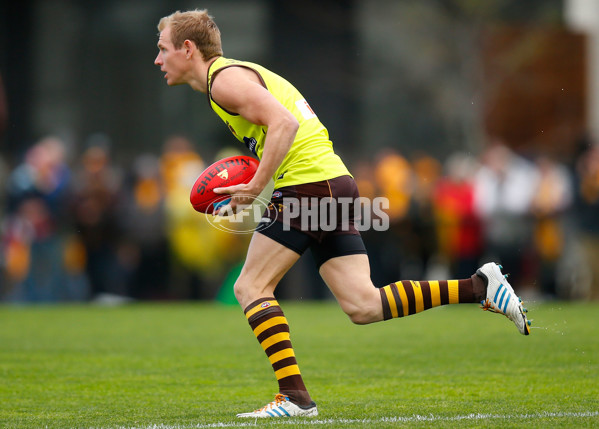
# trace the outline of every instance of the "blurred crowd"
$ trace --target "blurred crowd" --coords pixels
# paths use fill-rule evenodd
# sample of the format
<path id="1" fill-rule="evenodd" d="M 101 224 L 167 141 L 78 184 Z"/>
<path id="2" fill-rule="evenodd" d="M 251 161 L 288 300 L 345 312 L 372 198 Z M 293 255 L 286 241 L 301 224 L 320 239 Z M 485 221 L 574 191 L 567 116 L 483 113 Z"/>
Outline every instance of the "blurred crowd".
<path id="1" fill-rule="evenodd" d="M 580 150 L 569 162 L 555 159 L 543 154 L 518 154 L 499 140 L 495 140 L 476 156 L 458 151 L 442 162 L 424 153 L 408 159 L 401 154 L 390 150 L 380 154 L 376 160 L 358 165 L 355 170 L 361 193 L 365 196 L 382 195 L 389 199 L 391 223 L 389 234 L 366 233 L 375 284 L 383 284 L 388 278 L 417 279 L 469 278 L 484 261 L 499 261 L 511 275 L 510 281 L 518 292 L 545 299 L 599 299 L 599 146 L 586 140 L 580 141 Z"/>
<path id="2" fill-rule="evenodd" d="M 171 136 L 165 141 L 160 154 L 142 153 L 128 166 L 117 166 L 109 138 L 101 134 L 89 137 L 80 154 L 74 155 L 60 138 L 48 136 L 33 144 L 16 166 L 9 166 L 0 157 L 0 300 L 10 302 L 105 301 L 191 299 L 212 299 L 231 300 L 231 285 L 243 261 L 250 235 L 229 233 L 213 227 L 203 214 L 195 212 L 189 203 L 189 191 L 198 174 L 213 160 L 205 160 L 187 137 Z M 512 276 L 509 281 L 521 292 L 547 299 L 599 299 L 599 146 L 587 141 L 581 143 L 579 152 L 569 161 L 553 159 L 543 154 L 518 154 L 500 141 L 494 141 L 478 154 L 457 152 L 442 160 L 425 153 L 412 157 L 387 148 L 370 158 L 349 165 L 364 198 L 387 197 L 390 227 L 388 232 L 365 231 L 363 235 L 371 260 L 373 282 L 379 286 L 401 279 L 469 278 L 484 261 L 498 260 Z M 306 298 L 323 296 L 306 285 L 315 280 L 313 272 L 287 280 L 304 289 Z M 215 159 L 232 154 L 220 152 Z"/>
<path id="3" fill-rule="evenodd" d="M 209 299 L 215 296 L 224 276 L 242 261 L 249 236 L 227 233 L 211 226 L 204 215 L 194 211 L 189 202 L 190 189 L 198 175 L 207 165 L 187 138 L 173 135 L 165 142 L 160 155 L 141 153 L 128 168 L 119 167 L 114 159 L 109 138 L 103 135 L 94 135 L 89 138 L 83 151 L 76 159 L 72 159 L 65 143 L 56 137 L 43 138 L 28 150 L 21 164 L 11 170 L 4 168 L 0 240 L 0 296 L 4 301 L 32 302 L 96 300 L 110 302 L 134 299 Z"/>

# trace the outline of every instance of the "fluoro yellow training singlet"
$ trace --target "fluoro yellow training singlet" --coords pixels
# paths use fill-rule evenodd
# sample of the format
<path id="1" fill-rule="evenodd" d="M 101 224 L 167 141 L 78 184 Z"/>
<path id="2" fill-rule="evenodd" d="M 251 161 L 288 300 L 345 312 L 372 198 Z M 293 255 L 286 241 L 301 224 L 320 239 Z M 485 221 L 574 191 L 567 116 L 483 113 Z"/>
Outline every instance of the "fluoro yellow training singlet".
<path id="1" fill-rule="evenodd" d="M 212 82 L 219 71 L 229 67 L 243 67 L 253 70 L 259 77 L 265 88 L 288 110 L 295 116 L 299 123 L 299 127 L 293 144 L 273 177 L 275 184 L 275 189 L 283 187 L 326 180 L 350 174 L 340 157 L 334 153 L 333 145 L 329 138 L 328 132 L 299 91 L 290 83 L 280 76 L 257 64 L 220 57 L 211 64 L 208 73 L 208 84 L 207 93 L 211 107 L 226 124 L 235 137 L 246 145 L 258 158 L 262 158 L 267 127 L 251 123 L 240 115 L 231 113 L 222 108 L 212 99 L 211 92 Z"/>

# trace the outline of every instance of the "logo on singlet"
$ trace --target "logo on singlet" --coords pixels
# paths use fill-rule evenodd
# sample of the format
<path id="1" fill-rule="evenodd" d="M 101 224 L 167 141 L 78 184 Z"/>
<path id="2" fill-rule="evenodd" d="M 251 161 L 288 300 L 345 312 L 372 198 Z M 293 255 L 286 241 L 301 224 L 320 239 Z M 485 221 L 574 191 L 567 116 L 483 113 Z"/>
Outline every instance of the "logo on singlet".
<path id="1" fill-rule="evenodd" d="M 303 100 L 297 100 L 295 104 L 298 109 L 302 115 L 304 119 L 308 120 L 309 119 L 316 118 L 317 116 L 308 103 L 305 99 L 301 99 Z"/>
<path id="2" fill-rule="evenodd" d="M 256 150 L 257 141 L 256 140 L 254 137 L 244 137 L 243 140 L 245 144 L 251 152 L 255 155 L 257 155 Z"/>

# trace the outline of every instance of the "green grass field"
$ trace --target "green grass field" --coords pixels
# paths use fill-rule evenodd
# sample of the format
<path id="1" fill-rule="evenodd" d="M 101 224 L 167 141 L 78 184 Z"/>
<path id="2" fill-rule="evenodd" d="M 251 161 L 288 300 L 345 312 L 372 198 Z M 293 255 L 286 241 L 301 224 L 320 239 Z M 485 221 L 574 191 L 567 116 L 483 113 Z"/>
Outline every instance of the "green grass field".
<path id="1" fill-rule="evenodd" d="M 251 421 L 235 419 L 235 412 L 252 410 L 271 400 L 277 389 L 271 367 L 239 308 L 210 304 L 138 304 L 112 308 L 83 305 L 0 307 L 0 428 L 207 428 L 243 426 L 365 428 L 404 427 L 494 427 L 563 428 L 599 427 L 599 303 L 528 303 L 535 328 L 529 337 L 522 336 L 505 317 L 482 312 L 473 305 L 442 307 L 403 319 L 366 326 L 353 326 L 335 303 L 283 302 L 303 377 L 319 407 L 320 415 L 316 418 Z"/>

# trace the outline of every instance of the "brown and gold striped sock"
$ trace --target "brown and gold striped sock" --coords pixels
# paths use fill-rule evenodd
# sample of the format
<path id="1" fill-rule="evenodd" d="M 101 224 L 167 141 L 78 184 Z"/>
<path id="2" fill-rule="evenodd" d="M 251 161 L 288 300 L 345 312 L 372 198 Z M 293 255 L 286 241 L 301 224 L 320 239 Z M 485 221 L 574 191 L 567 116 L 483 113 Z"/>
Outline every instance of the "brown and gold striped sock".
<path id="1" fill-rule="evenodd" d="M 292 402 L 301 405 L 307 405 L 313 402 L 304 384 L 290 339 L 289 326 L 282 310 L 274 297 L 259 299 L 250 304 L 244 311 L 250 326 L 265 352 L 272 366 L 279 385 L 279 392 L 289 397 Z"/>
<path id="2" fill-rule="evenodd" d="M 486 288 L 483 281 L 474 274 L 471 279 L 439 281 L 416 281 L 406 280 L 391 284 L 380 288 L 384 320 L 412 315 L 431 308 L 447 304 L 470 303 L 476 303 L 484 299 Z"/>

